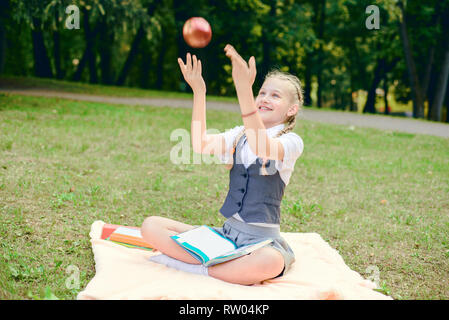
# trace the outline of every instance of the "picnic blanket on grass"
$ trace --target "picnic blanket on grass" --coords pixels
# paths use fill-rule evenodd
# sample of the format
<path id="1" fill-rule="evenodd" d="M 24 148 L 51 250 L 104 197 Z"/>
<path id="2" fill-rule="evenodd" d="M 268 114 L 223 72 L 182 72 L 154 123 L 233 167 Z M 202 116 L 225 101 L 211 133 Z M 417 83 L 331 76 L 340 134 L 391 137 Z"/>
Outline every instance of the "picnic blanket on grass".
<path id="1" fill-rule="evenodd" d="M 366 280 L 358 273 L 350 269 L 336 250 L 334 249 L 316 233 L 281 233 L 295 253 L 296 261 L 284 276 L 274 279 L 267 280 L 258 285 L 246 286 L 229 283 L 210 277 L 180 271 L 148 260 L 151 256 L 161 253 L 125 247 L 107 240 L 101 240 L 103 221 L 95 221 L 91 227 L 90 236 L 95 262 L 96 274 L 84 289 L 78 294 L 77 299 L 81 300 L 88 299 L 162 299 L 209 300 L 213 299 L 226 300 L 235 299 L 240 300 L 343 299 L 383 300 L 392 298 L 373 290 L 376 286 L 372 281 Z"/>

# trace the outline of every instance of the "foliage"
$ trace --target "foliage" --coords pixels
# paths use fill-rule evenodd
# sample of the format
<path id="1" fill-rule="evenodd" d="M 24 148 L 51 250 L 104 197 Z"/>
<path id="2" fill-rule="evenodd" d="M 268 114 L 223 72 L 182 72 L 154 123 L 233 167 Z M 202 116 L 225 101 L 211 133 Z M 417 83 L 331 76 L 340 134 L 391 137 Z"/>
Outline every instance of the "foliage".
<path id="1" fill-rule="evenodd" d="M 420 78 L 425 78 L 427 70 L 431 69 L 428 100 L 435 92 L 435 83 L 444 54 L 442 43 L 446 40 L 442 26 L 443 14 L 449 5 L 449 0 L 406 1 L 402 0 L 290 0 L 286 1 L 272 0 L 196 0 L 8 0 L 9 8 L 0 18 L 7 31 L 13 31 L 6 33 L 7 50 L 0 54 L 7 54 L 3 73 L 14 75 L 35 75 L 33 44 L 30 38 L 30 31 L 37 28 L 42 30 L 45 45 L 55 75 L 57 51 L 61 57 L 62 79 L 70 80 L 80 71 L 80 81 L 90 81 L 93 73 L 83 72 L 87 67 L 82 59 L 86 53 L 88 36 L 82 30 L 67 30 L 64 26 L 66 16 L 65 9 L 70 3 L 80 7 L 81 18 L 87 13 L 92 34 L 95 73 L 104 74 L 100 82 L 107 84 L 115 83 L 119 74 L 124 72 L 126 86 L 188 91 L 179 74 L 176 58 L 183 57 L 188 50 L 202 59 L 204 76 L 210 93 L 218 95 L 235 95 L 228 59 L 223 55 L 223 47 L 231 42 L 245 59 L 255 55 L 259 71 L 255 86 L 255 92 L 263 81 L 263 76 L 269 69 L 277 68 L 297 74 L 307 89 L 312 91 L 313 102 L 317 104 L 317 87 L 325 107 L 346 109 L 357 103 L 353 98 L 356 93 L 369 90 L 373 83 L 377 87 L 375 72 L 380 63 L 393 64 L 378 75 L 390 88 L 391 101 L 409 103 L 414 89 L 409 82 L 408 72 L 399 26 L 403 19 L 399 4 L 404 5 L 412 52 Z M 182 38 L 183 23 L 191 16 L 203 16 L 210 22 L 213 32 L 212 42 L 204 49 L 188 48 Z M 367 17 L 366 8 L 373 4 L 379 7 L 380 13 L 380 30 L 368 30 L 365 25 Z M 60 44 L 54 44 L 56 32 L 60 35 Z M 144 29 L 144 38 L 140 39 L 139 29 Z M 130 64 L 129 70 L 124 69 L 127 60 Z"/>

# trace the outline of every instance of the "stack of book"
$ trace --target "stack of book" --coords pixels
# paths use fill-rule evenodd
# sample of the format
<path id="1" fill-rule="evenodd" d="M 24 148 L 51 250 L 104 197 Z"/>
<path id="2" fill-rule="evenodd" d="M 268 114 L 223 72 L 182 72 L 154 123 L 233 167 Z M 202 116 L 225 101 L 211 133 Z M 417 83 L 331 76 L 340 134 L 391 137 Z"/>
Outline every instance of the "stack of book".
<path id="1" fill-rule="evenodd" d="M 143 240 L 139 227 L 126 226 L 110 224 L 104 224 L 102 232 L 101 239 L 107 240 L 122 245 L 129 247 L 142 249 L 147 250 L 152 250 L 152 246 Z"/>

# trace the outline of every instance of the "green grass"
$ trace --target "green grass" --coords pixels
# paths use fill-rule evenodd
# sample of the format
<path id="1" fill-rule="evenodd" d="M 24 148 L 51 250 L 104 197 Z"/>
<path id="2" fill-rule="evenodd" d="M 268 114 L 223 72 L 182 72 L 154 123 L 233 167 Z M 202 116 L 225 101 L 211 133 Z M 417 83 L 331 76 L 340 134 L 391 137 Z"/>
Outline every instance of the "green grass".
<path id="1" fill-rule="evenodd" d="M 95 274 L 95 266 L 88 234 L 93 221 L 98 220 L 116 224 L 139 225 L 148 215 L 161 215 L 192 224 L 220 225 L 225 220 L 218 212 L 227 191 L 228 173 L 221 165 L 172 164 L 169 151 L 180 141 L 170 141 L 170 135 L 175 128 L 189 129 L 191 110 L 185 109 L 113 105 L 4 94 L 0 96 L 0 239 L 0 299 L 74 299 Z M 305 141 L 304 153 L 298 161 L 282 202 L 281 230 L 285 232 L 317 232 L 340 253 L 349 267 L 368 278 L 373 266 L 379 269 L 379 291 L 392 295 L 395 299 L 449 299 L 449 140 L 437 137 L 356 128 L 352 130 L 346 126 L 330 125 L 299 120 L 295 130 Z M 208 111 L 208 126 L 221 131 L 241 123 L 240 115 L 230 112 Z M 72 274 L 70 266 L 79 269 L 80 289 L 66 286 Z"/>
<path id="2" fill-rule="evenodd" d="M 0 75 L 0 88 L 7 89 L 28 89 L 57 91 L 77 94 L 120 97 L 139 98 L 159 98 L 182 99 L 192 99 L 192 94 L 173 91 L 164 91 L 118 86 L 85 83 L 62 80 L 60 80 L 32 77 L 27 77 L 8 75 Z M 390 99 L 390 106 L 394 112 L 412 111 L 411 103 L 405 105 Z M 233 103 L 238 103 L 236 97 L 232 97 L 216 96 L 208 94 L 207 99 L 210 101 L 217 101 Z M 359 97 L 356 102 L 359 114 L 363 114 L 363 108 L 366 101 L 367 92 L 360 90 Z M 346 110 L 338 110 L 326 108 L 320 108 L 313 106 L 308 108 L 317 111 L 350 112 Z M 383 116 L 384 102 L 378 97 L 376 104 L 379 113 Z M 415 119 L 418 120 L 428 122 L 426 119 Z M 443 119 L 446 117 L 443 109 Z M 427 107 L 424 114 L 427 115 Z M 394 117 L 389 114 L 388 117 Z"/>
<path id="3" fill-rule="evenodd" d="M 161 98 L 184 99 L 192 99 L 192 93 L 184 93 L 172 91 L 163 91 L 117 86 L 112 86 L 96 84 L 89 84 L 85 83 L 50 79 L 30 77 L 9 76 L 3 75 L 0 78 L 0 88 L 27 88 L 57 91 L 94 95 L 141 98 Z M 236 97 L 228 97 L 212 96 L 208 95 L 208 99 L 215 101 L 232 102 L 237 102 Z"/>

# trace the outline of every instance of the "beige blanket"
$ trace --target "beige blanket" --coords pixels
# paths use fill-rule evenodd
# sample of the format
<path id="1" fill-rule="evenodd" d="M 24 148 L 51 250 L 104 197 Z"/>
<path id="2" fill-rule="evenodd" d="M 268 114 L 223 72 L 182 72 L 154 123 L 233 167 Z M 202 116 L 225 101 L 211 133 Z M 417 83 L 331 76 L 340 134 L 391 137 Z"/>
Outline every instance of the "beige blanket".
<path id="1" fill-rule="evenodd" d="M 102 228 L 105 222 L 95 221 L 92 225 L 90 234 L 96 269 L 96 274 L 83 291 L 78 294 L 78 299 L 193 299 L 197 300 L 210 299 L 226 300 L 231 299 L 241 299 L 245 300 L 260 299 L 274 300 L 279 299 L 392 299 L 373 290 L 375 284 L 349 268 L 335 249 L 331 248 L 317 233 L 281 233 L 295 252 L 296 260 L 291 269 L 282 277 L 265 281 L 260 285 L 247 286 L 232 284 L 213 278 L 177 270 L 149 261 L 148 257 L 160 253 L 125 247 L 112 242 L 100 239 Z"/>

